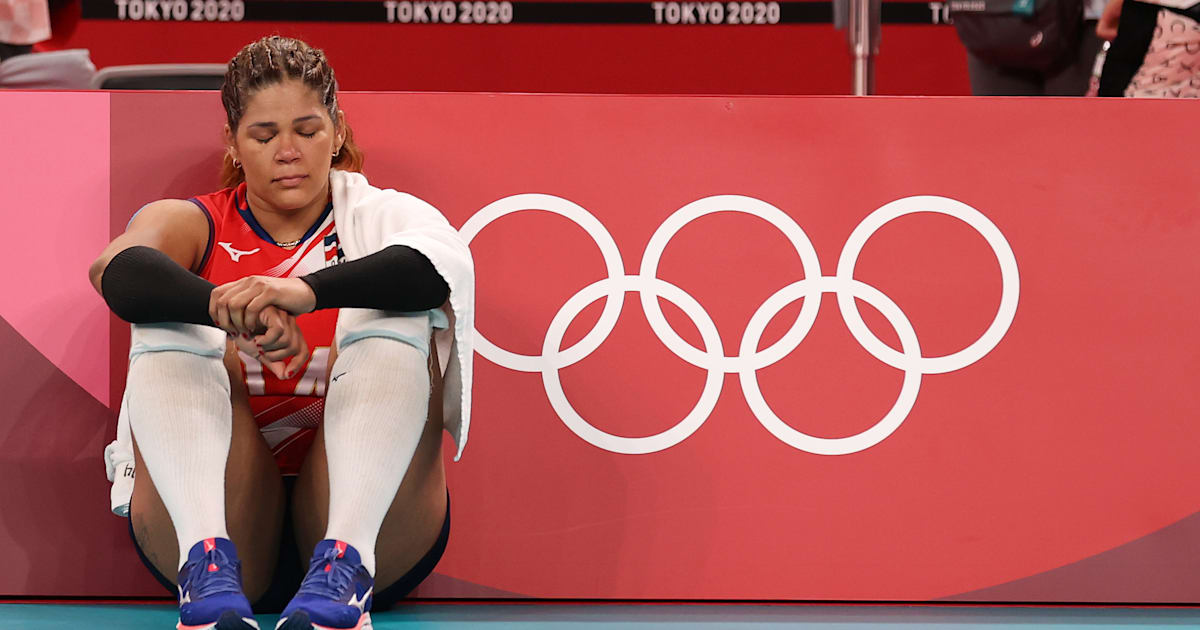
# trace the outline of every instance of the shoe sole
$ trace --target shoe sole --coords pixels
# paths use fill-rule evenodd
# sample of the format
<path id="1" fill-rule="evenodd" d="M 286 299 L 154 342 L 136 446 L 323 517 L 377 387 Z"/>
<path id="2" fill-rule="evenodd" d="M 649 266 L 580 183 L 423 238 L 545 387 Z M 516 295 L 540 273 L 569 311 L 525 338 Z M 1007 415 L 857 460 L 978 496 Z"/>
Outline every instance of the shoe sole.
<path id="1" fill-rule="evenodd" d="M 184 625 L 181 621 L 177 623 L 176 630 L 260 630 L 256 620 L 249 618 L 240 617 L 235 611 L 225 611 L 217 622 L 210 624 L 205 624 L 190 626 Z"/>
<path id="2" fill-rule="evenodd" d="M 275 630 L 373 630 L 370 613 L 365 613 L 361 616 L 357 625 L 346 628 L 335 628 L 312 623 L 307 613 L 301 610 L 286 618 L 281 619 L 277 625 Z"/>

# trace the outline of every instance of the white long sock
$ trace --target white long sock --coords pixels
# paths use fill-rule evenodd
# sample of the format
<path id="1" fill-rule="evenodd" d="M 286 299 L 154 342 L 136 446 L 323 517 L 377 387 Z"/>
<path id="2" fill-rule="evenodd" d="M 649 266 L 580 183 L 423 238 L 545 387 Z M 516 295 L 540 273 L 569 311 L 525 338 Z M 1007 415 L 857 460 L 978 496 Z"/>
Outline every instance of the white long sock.
<path id="1" fill-rule="evenodd" d="M 358 549 L 366 570 L 375 575 L 375 544 L 384 519 L 411 462 L 427 419 L 430 390 L 427 361 L 420 351 L 405 343 L 389 338 L 372 337 L 358 340 L 341 349 L 334 366 L 325 406 L 325 446 L 328 464 L 330 496 L 329 517 L 325 538 L 341 540 Z"/>
<path id="2" fill-rule="evenodd" d="M 225 473 L 232 433 L 232 416 L 228 375 L 221 359 L 182 351 L 161 351 L 138 354 L 131 360 L 127 381 L 130 426 L 148 472 L 172 520 L 179 543 L 179 568 L 183 565 L 190 547 L 202 539 L 215 537 L 228 538 L 225 514 Z"/>

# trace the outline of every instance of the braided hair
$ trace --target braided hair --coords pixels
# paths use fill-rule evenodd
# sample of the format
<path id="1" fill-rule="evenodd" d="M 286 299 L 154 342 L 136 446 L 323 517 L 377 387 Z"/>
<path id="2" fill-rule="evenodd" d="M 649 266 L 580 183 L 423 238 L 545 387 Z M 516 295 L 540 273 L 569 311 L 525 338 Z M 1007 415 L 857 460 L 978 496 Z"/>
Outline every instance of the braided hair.
<path id="1" fill-rule="evenodd" d="M 221 91 L 221 96 L 230 129 L 236 131 L 251 97 L 260 90 L 288 79 L 300 81 L 315 92 L 334 124 L 338 124 L 337 82 L 334 73 L 323 51 L 297 39 L 275 36 L 266 37 L 246 45 L 229 61 Z M 364 155 L 354 142 L 351 129 L 344 125 L 344 141 L 337 155 L 332 157 L 331 166 L 343 170 L 356 172 L 361 171 Z M 231 154 L 225 153 L 221 174 L 222 186 L 233 187 L 244 181 L 244 174 L 240 167 L 235 166 Z"/>

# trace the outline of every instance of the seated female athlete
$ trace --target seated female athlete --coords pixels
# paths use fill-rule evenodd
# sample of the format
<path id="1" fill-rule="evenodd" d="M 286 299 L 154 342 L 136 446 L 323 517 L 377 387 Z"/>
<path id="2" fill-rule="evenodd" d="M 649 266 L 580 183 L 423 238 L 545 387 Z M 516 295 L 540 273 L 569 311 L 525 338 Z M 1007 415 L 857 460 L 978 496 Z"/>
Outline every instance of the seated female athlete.
<path id="1" fill-rule="evenodd" d="M 469 249 L 437 209 L 411 195 L 372 187 L 359 172 L 363 159 L 338 104 L 335 75 L 322 52 L 294 39 L 269 37 L 245 46 L 229 64 L 221 94 L 227 116 L 224 190 L 186 200 L 162 200 L 147 204 L 90 267 L 91 281 L 117 315 L 134 323 L 125 407 L 135 446 L 137 476 L 130 505 L 131 532 L 147 568 L 180 598 L 179 629 L 258 629 L 252 611 L 280 612 L 280 629 L 370 628 L 370 609 L 390 606 L 429 575 L 445 547 L 449 529 L 449 504 L 441 453 L 443 421 L 463 445 L 469 409 L 469 340 L 474 281 Z M 446 364 L 453 373 L 443 415 L 441 383 Z"/>

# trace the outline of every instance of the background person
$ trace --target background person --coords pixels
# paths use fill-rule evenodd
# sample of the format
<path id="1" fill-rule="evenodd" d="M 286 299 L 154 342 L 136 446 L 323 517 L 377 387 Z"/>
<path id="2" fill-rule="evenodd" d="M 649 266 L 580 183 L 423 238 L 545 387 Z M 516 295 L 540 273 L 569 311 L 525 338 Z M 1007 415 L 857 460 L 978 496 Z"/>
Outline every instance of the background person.
<path id="1" fill-rule="evenodd" d="M 967 49 L 968 69 L 972 96 L 1082 96 L 1087 93 L 1097 55 L 1103 42 L 1094 31 L 1105 5 L 1105 0 L 1082 0 L 1082 8 L 1073 0 L 1050 0 L 1038 6 L 1037 11 L 1067 11 L 1064 7 L 1073 7 L 1074 17 L 1063 19 L 1082 20 L 1081 23 L 1059 25 L 1046 31 L 1045 39 L 1038 41 L 1038 46 L 1055 51 L 1052 59 L 1041 59 L 1031 64 L 1027 54 L 1006 56 L 1005 52 L 1031 48 L 1028 43 L 1044 34 L 1029 29 L 1028 20 L 1011 15 L 1018 3 L 985 0 L 989 13 L 977 16 L 974 12 L 954 13 L 954 20 L 961 40 Z M 974 32 L 963 28 L 969 21 L 975 24 Z M 997 4 L 994 14 L 991 3 Z M 994 50 L 982 47 L 995 45 Z M 1009 29 L 1012 36 L 1004 34 Z"/>
<path id="2" fill-rule="evenodd" d="M 84 89 L 89 88 L 96 71 L 87 50 L 78 49 L 57 51 L 33 54 L 33 45 L 48 40 L 51 36 L 50 9 L 47 0 L 0 0 L 0 88 L 11 89 Z"/>
<path id="3" fill-rule="evenodd" d="M 1097 35 L 1112 42 L 1101 78 L 1099 95 L 1150 98 L 1195 98 L 1200 96 L 1200 5 L 1193 0 L 1164 0 L 1157 2 L 1110 0 L 1097 27 Z"/>
<path id="4" fill-rule="evenodd" d="M 0 61 L 19 55 L 31 53 L 33 44 L 47 40 L 51 37 L 49 4 L 47 0 L 0 0 Z"/>

